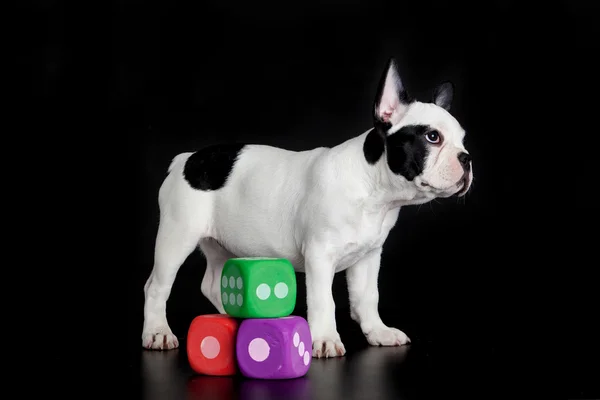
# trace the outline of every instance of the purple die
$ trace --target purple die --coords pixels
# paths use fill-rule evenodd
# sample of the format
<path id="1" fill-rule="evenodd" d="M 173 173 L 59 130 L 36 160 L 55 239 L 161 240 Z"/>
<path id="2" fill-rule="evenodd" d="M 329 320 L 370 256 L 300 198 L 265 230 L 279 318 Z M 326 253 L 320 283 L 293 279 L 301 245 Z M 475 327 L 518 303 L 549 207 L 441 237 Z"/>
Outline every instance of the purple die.
<path id="1" fill-rule="evenodd" d="M 238 329 L 236 344 L 236 353 L 239 369 L 243 375 L 250 378 L 267 379 L 286 379 L 304 376 L 308 372 L 312 359 L 312 338 L 308 324 L 304 318 L 297 316 L 287 316 L 289 317 L 273 318 L 247 319 L 242 321 Z"/>

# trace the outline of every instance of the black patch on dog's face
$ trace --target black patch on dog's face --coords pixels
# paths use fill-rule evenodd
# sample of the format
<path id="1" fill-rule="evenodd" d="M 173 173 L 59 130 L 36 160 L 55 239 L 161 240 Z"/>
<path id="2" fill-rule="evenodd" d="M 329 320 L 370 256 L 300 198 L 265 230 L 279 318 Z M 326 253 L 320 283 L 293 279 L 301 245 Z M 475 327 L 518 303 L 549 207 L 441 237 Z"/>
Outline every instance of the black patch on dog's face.
<path id="1" fill-rule="evenodd" d="M 197 151 L 190 156 L 186 162 L 183 172 L 184 177 L 193 189 L 206 191 L 217 190 L 224 186 L 231 172 L 240 153 L 246 144 L 220 144 L 207 147 Z"/>
<path id="2" fill-rule="evenodd" d="M 381 157 L 384 152 L 385 146 L 384 139 L 380 133 L 376 129 L 372 129 L 367 135 L 364 142 L 363 147 L 363 151 L 366 161 L 371 165 L 375 164 Z"/>
<path id="3" fill-rule="evenodd" d="M 409 181 L 411 181 L 423 172 L 426 159 L 429 153 L 429 145 L 424 134 L 432 129 L 426 125 L 409 125 L 403 127 L 398 131 L 386 137 L 385 142 L 387 156 L 387 160 L 390 170 L 396 174 L 402 175 Z"/>

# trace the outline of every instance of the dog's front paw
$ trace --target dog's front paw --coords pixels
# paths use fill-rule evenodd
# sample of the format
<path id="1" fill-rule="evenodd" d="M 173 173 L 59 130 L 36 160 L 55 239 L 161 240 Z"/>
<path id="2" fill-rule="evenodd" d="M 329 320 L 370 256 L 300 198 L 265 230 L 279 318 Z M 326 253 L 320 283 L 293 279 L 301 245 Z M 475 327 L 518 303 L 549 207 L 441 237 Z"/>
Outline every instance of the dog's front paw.
<path id="1" fill-rule="evenodd" d="M 177 348 L 179 344 L 177 337 L 171 332 L 170 328 L 162 328 L 151 330 L 143 333 L 142 338 L 142 343 L 143 347 L 147 349 L 158 350 L 169 350 Z"/>
<path id="2" fill-rule="evenodd" d="M 411 342 L 407 335 L 403 332 L 395 328 L 383 327 L 381 328 L 375 329 L 366 334 L 367 341 L 374 346 L 398 346 L 410 343 Z"/>
<path id="3" fill-rule="evenodd" d="M 324 357 L 327 358 L 331 357 L 344 356 L 346 352 L 345 348 L 343 344 L 340 339 L 321 338 L 313 340 L 313 357 L 320 358 Z"/>

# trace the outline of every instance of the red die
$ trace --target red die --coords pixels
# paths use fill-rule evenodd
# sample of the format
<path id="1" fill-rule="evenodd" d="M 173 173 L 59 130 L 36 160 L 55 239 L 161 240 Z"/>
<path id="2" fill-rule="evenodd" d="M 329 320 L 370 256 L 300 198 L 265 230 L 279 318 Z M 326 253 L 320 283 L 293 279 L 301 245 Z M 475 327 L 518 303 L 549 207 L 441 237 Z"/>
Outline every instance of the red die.
<path id="1" fill-rule="evenodd" d="M 188 331 L 187 342 L 187 350 L 188 360 L 192 369 L 198 374 L 218 376 L 227 376 L 236 374 L 237 368 L 235 353 L 235 347 L 238 324 L 237 320 L 226 315 L 220 314 L 212 314 L 197 316 L 191 323 Z"/>

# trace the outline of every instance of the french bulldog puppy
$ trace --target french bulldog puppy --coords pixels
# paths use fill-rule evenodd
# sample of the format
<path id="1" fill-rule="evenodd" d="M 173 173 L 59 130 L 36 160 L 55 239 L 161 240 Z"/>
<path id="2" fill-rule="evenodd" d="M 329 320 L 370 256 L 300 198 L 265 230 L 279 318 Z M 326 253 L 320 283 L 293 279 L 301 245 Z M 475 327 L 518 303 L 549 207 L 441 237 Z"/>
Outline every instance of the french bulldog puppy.
<path id="1" fill-rule="evenodd" d="M 373 128 L 332 148 L 317 148 L 305 151 L 292 151 L 264 145 L 221 144 L 174 156 L 158 195 L 160 219 L 155 245 L 154 266 L 144 288 L 145 297 L 142 345 L 148 349 L 166 350 L 178 347 L 178 341 L 167 323 L 166 304 L 179 267 L 198 246 L 206 258 L 207 266 L 201 285 L 201 291 L 220 313 L 224 313 L 220 292 L 220 277 L 225 260 L 236 257 L 275 257 L 289 259 L 296 270 L 306 274 L 307 318 L 313 338 L 312 355 L 317 358 L 343 356 L 345 349 L 336 326 L 332 283 L 335 272 L 346 271 L 351 317 L 357 322 L 370 345 L 397 346 L 411 342 L 405 333 L 384 323 L 378 313 L 378 279 L 382 247 L 403 206 L 422 204 L 441 197 L 462 196 L 469 190 L 473 177 L 471 157 L 463 144 L 465 133 L 460 124 L 449 112 L 455 87 L 447 81 L 434 90 L 431 102 L 420 102 L 410 97 L 399 75 L 394 59 L 390 59 L 383 72 L 372 110 Z"/>

